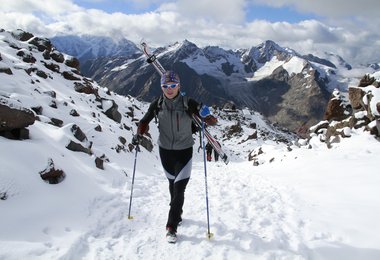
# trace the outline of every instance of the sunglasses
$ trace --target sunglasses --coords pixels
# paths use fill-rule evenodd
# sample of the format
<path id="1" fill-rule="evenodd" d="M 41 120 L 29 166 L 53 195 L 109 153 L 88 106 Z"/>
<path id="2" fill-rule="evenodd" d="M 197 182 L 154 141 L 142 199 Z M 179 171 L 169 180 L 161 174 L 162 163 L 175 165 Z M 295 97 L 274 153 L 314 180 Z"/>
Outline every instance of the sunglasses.
<path id="1" fill-rule="evenodd" d="M 172 88 L 173 89 L 179 85 L 179 83 L 175 83 L 173 84 L 162 84 L 161 87 L 165 88 L 163 89 Z"/>

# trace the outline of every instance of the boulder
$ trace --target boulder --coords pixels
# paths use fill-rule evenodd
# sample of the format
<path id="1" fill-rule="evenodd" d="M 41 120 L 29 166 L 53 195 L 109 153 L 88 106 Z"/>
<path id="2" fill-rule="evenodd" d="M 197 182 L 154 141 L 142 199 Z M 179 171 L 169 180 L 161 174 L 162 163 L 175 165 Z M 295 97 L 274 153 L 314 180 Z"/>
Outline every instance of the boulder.
<path id="1" fill-rule="evenodd" d="M 364 109 L 362 99 L 364 97 L 365 93 L 363 90 L 357 87 L 349 87 L 349 92 L 348 90 L 349 96 L 349 100 L 353 109 L 359 110 L 360 109 Z"/>
<path id="2" fill-rule="evenodd" d="M 118 123 L 122 122 L 121 121 L 122 116 L 118 110 L 118 106 L 115 102 L 114 100 L 108 100 L 104 99 L 101 101 L 103 101 L 102 103 L 106 102 L 107 103 L 111 104 L 111 105 L 104 113 L 106 116 Z"/>
<path id="3" fill-rule="evenodd" d="M 348 100 L 343 96 L 341 95 L 339 91 L 335 90 L 334 91 L 327 105 L 324 116 L 324 120 L 333 121 L 339 121 L 343 120 L 347 118 L 351 115 L 352 110 Z"/>
<path id="4" fill-rule="evenodd" d="M 61 182 L 65 179 L 65 174 L 63 170 L 59 169 L 55 169 L 55 166 L 53 161 L 50 157 L 48 160 L 48 166 L 43 170 L 39 172 L 40 175 L 42 179 L 46 182 L 50 184 L 57 184 Z"/>
<path id="5" fill-rule="evenodd" d="M 80 63 L 78 59 L 74 57 L 70 57 L 66 59 L 64 63 L 65 64 L 68 66 L 77 70 L 80 71 Z"/>
<path id="6" fill-rule="evenodd" d="M 83 145 L 75 142 L 71 140 L 70 140 L 69 144 L 65 147 L 69 150 L 76 152 L 83 152 L 90 155 L 92 154 L 91 149 L 89 148 L 84 147 Z"/>
<path id="7" fill-rule="evenodd" d="M 35 123 L 36 118 L 35 115 L 31 110 L 24 108 L 19 108 L 13 107 L 8 104 L 6 100 L 0 98 L 0 135 L 4 136 L 11 139 L 28 139 L 28 131 L 24 128 Z"/>

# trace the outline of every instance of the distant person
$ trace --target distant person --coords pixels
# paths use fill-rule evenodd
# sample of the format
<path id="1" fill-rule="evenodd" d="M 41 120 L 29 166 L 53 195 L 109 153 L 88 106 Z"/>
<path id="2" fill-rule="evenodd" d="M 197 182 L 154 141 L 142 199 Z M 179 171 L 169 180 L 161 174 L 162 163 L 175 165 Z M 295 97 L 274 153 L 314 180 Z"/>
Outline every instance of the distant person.
<path id="1" fill-rule="evenodd" d="M 170 201 L 170 208 L 166 225 L 166 237 L 168 242 L 175 243 L 177 239 L 177 229 L 178 225 L 182 220 L 182 216 L 185 190 L 190 178 L 192 166 L 192 158 L 194 141 L 192 135 L 192 114 L 200 115 L 200 109 L 205 118 L 206 125 L 213 125 L 217 122 L 216 118 L 210 115 L 208 107 L 201 109 L 199 103 L 191 98 L 181 95 L 180 90 L 180 79 L 177 73 L 173 71 L 167 71 L 161 78 L 161 89 L 164 94 L 155 99 L 150 105 L 147 112 L 138 124 L 137 134 L 133 138 L 132 143 L 135 144 L 139 143 L 143 134 L 147 132 L 150 121 L 156 117 L 158 121 L 159 136 L 158 141 L 160 158 L 164 171 L 169 183 Z M 206 110 L 209 116 L 204 116 Z"/>
<path id="2" fill-rule="evenodd" d="M 211 144 L 209 142 L 207 143 L 205 148 L 206 148 L 207 161 L 211 161 L 212 159 L 212 152 L 213 148 Z"/>
<path id="3" fill-rule="evenodd" d="M 218 152 L 214 149 L 214 158 L 215 162 L 217 162 L 219 157 L 219 156 Z M 216 141 L 218 144 L 220 147 L 220 143 L 217 141 Z"/>

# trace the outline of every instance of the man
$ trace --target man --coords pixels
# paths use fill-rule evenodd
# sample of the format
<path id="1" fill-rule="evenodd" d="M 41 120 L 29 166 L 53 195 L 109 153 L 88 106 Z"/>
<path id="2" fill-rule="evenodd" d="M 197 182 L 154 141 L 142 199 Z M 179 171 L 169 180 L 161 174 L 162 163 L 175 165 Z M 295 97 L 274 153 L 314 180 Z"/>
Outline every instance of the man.
<path id="1" fill-rule="evenodd" d="M 184 202 L 184 193 L 191 174 L 193 146 L 194 142 L 192 135 L 192 114 L 199 115 L 200 107 L 199 103 L 192 99 L 180 94 L 180 79 L 177 73 L 173 71 L 168 71 L 161 77 L 161 88 L 164 94 L 152 102 L 147 112 L 140 121 L 138 126 L 137 133 L 133 138 L 132 143 L 137 144 L 143 135 L 147 130 L 150 122 L 155 116 L 158 120 L 159 136 L 158 141 L 160 158 L 166 176 L 169 182 L 170 202 L 170 208 L 166 228 L 167 232 L 166 236 L 169 243 L 175 243 L 177 239 L 177 228 L 182 219 L 182 209 Z M 209 114 L 205 119 L 206 124 L 210 125 L 214 125 L 217 120 Z"/>
<path id="2" fill-rule="evenodd" d="M 214 152 L 214 159 L 216 163 L 218 161 L 219 155 L 217 151 L 215 149 Z M 220 146 L 220 143 L 217 141 L 216 141 L 219 146 Z M 216 136 L 213 137 L 216 138 Z"/>
<path id="3" fill-rule="evenodd" d="M 211 161 L 212 159 L 212 152 L 213 148 L 211 144 L 210 143 L 209 141 L 208 144 L 207 142 L 205 149 L 206 147 L 206 155 L 207 161 Z M 216 151 L 215 152 L 216 154 Z"/>

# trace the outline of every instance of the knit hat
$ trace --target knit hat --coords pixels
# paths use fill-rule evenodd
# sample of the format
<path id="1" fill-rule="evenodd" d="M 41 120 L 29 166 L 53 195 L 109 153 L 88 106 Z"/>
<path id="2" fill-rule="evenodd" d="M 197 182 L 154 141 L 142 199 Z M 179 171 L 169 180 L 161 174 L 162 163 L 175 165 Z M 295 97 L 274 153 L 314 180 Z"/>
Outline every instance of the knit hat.
<path id="1" fill-rule="evenodd" d="M 164 84 L 168 83 L 169 82 L 180 83 L 180 79 L 178 74 L 171 70 L 167 71 L 162 75 L 161 80 L 161 85 Z"/>

